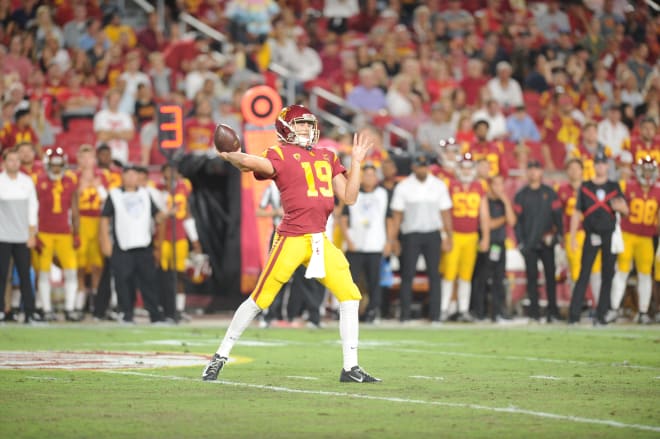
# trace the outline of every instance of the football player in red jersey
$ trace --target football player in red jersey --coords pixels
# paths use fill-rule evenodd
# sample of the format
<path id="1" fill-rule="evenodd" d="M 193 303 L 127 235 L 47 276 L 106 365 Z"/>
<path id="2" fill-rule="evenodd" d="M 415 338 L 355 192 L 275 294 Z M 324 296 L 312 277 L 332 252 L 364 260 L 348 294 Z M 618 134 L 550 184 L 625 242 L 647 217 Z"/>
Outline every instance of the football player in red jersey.
<path id="1" fill-rule="evenodd" d="M 111 149 L 107 144 L 103 143 L 98 146 L 96 152 L 98 168 L 102 170 L 107 181 L 108 185 L 108 191 L 120 187 L 122 184 L 122 170 L 113 163 Z"/>
<path id="2" fill-rule="evenodd" d="M 439 164 L 434 164 L 429 168 L 432 174 L 445 182 L 449 179 L 454 177 L 457 164 L 460 158 L 460 145 L 456 143 L 454 138 L 451 137 L 447 139 L 442 139 L 439 141 L 437 149 L 438 153 Z"/>
<path id="3" fill-rule="evenodd" d="M 96 166 L 95 150 L 90 144 L 83 144 L 77 152 L 78 170 L 76 174 L 78 179 L 78 203 L 80 219 L 80 246 L 77 251 L 78 273 L 78 285 L 79 289 L 76 299 L 75 308 L 78 314 L 82 314 L 87 296 L 85 285 L 85 278 L 88 272 L 91 276 L 91 292 L 94 296 L 98 287 L 104 260 L 101 252 L 99 240 L 99 232 L 100 216 L 103 205 L 108 195 L 108 183 L 104 172 Z"/>
<path id="4" fill-rule="evenodd" d="M 484 252 L 488 250 L 489 244 L 489 226 L 490 218 L 487 200 L 484 187 L 480 181 L 476 180 L 476 165 L 470 153 L 465 153 L 458 165 L 456 171 L 456 179 L 450 180 L 447 186 L 452 200 L 453 245 L 450 251 L 443 254 L 443 258 L 442 303 L 442 321 L 447 319 L 454 283 L 458 276 L 458 284 L 457 288 L 459 320 L 468 322 L 473 320 L 468 312 L 470 302 L 472 278 L 478 250 Z M 479 229 L 483 231 L 480 239 L 479 235 Z"/>
<path id="5" fill-rule="evenodd" d="M 557 195 L 561 203 L 564 227 L 566 248 L 566 256 L 568 263 L 571 282 L 574 285 L 579 276 L 582 256 L 582 249 L 585 238 L 585 233 L 580 220 L 576 236 L 577 248 L 574 250 L 570 244 L 570 238 L 569 234 L 571 218 L 575 210 L 577 192 L 583 181 L 583 169 L 582 162 L 578 157 L 569 158 L 565 166 L 568 180 L 556 188 Z M 598 251 L 592 270 L 590 281 L 591 290 L 595 300 L 597 301 L 600 289 L 601 277 L 601 252 Z"/>
<path id="6" fill-rule="evenodd" d="M 284 216 L 277 230 L 267 263 L 252 294 L 236 311 L 223 340 L 213 358 L 202 373 L 203 380 L 215 380 L 226 362 L 233 345 L 258 313 L 269 306 L 277 294 L 301 264 L 307 265 L 306 278 L 315 278 L 330 290 L 340 302 L 340 334 L 344 359 L 340 377 L 340 382 L 374 382 L 381 381 L 359 368 L 357 355 L 359 326 L 358 311 L 361 295 L 351 276 L 349 265 L 342 251 L 333 245 L 325 234 L 327 220 L 334 208 L 335 196 L 347 205 L 355 204 L 359 191 L 361 165 L 374 141 L 367 133 L 354 134 L 351 169 L 347 172 L 333 151 L 314 148 L 319 138 L 318 120 L 305 106 L 293 105 L 282 109 L 276 120 L 276 131 L 281 144 L 268 148 L 261 157 L 240 152 L 220 153 L 222 158 L 244 172 L 254 172 L 256 179 L 273 179 L 280 190 Z"/>
<path id="7" fill-rule="evenodd" d="M 600 143 L 598 139 L 597 125 L 593 122 L 587 122 L 582 129 L 582 137 L 578 146 L 572 149 L 569 153 L 569 158 L 577 158 L 582 161 L 583 169 L 583 181 L 590 181 L 595 175 L 594 162 L 594 158 L 599 151 L 602 151 L 608 159 L 612 159 L 612 153 L 609 147 Z"/>
<path id="8" fill-rule="evenodd" d="M 166 196 L 167 211 L 174 211 L 174 216 L 165 221 L 159 225 L 158 236 L 156 247 L 160 253 L 160 266 L 165 275 L 164 279 L 167 284 L 172 277 L 172 271 L 176 271 L 177 275 L 176 294 L 168 294 L 163 303 L 165 318 L 170 317 L 178 321 L 184 316 L 185 304 L 185 292 L 184 279 L 186 268 L 186 264 L 189 254 L 189 239 L 195 253 L 201 253 L 202 249 L 199 240 L 194 219 L 191 215 L 188 205 L 188 199 L 192 191 L 192 187 L 189 180 L 182 178 L 180 174 L 169 165 L 163 165 L 162 172 L 164 181 L 161 189 Z M 172 184 L 174 178 L 174 190 L 170 191 Z M 172 242 L 175 235 L 174 246 Z"/>
<path id="9" fill-rule="evenodd" d="M 660 188 L 657 184 L 658 172 L 658 163 L 649 156 L 646 158 L 637 162 L 635 169 L 637 180 L 631 180 L 620 183 L 625 197 L 629 202 L 629 215 L 621 218 L 621 227 L 624 244 L 623 252 L 618 255 L 616 270 L 612 286 L 611 306 L 613 310 L 618 310 L 625 291 L 628 275 L 634 262 L 637 272 L 637 288 L 639 299 L 639 306 L 638 323 L 647 324 L 653 322 L 647 314 L 652 294 L 652 280 L 651 276 L 654 260 L 653 236 L 657 234 L 657 229 L 660 219 L 660 210 L 658 206 L 660 202 Z"/>
<path id="10" fill-rule="evenodd" d="M 650 118 L 645 118 L 640 124 L 640 132 L 639 136 L 628 140 L 623 146 L 624 150 L 630 151 L 633 156 L 633 163 L 636 163 L 640 160 L 644 160 L 648 156 L 649 156 L 658 163 L 660 163 L 660 140 L 656 138 L 657 132 L 657 125 L 654 119 Z"/>
<path id="11" fill-rule="evenodd" d="M 63 272 L 65 284 L 65 311 L 66 319 L 70 321 L 77 321 L 81 319 L 74 311 L 77 288 L 77 266 L 76 249 L 81 241 L 78 234 L 79 228 L 77 177 L 73 172 L 66 170 L 66 158 L 61 148 L 48 148 L 45 156 L 47 173 L 39 178 L 36 186 L 39 203 L 39 221 L 38 240 L 41 246 L 38 267 L 39 274 L 38 289 L 44 313 L 47 320 L 53 320 L 51 297 L 50 272 L 54 256 L 58 258 Z"/>

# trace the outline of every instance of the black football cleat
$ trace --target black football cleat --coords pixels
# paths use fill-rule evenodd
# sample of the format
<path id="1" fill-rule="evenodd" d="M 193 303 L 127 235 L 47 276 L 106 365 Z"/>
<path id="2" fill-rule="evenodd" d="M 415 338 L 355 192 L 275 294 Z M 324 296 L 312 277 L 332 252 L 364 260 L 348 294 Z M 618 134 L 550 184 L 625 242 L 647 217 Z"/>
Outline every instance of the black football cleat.
<path id="1" fill-rule="evenodd" d="M 205 381 L 212 381 L 217 380 L 218 375 L 228 360 L 226 357 L 221 357 L 216 353 L 208 364 L 205 368 L 202 374 L 202 379 Z"/>
<path id="2" fill-rule="evenodd" d="M 345 382 L 368 383 L 380 382 L 383 380 L 370 375 L 365 371 L 358 366 L 354 366 L 350 371 L 345 371 L 343 368 L 340 375 L 340 382 Z"/>

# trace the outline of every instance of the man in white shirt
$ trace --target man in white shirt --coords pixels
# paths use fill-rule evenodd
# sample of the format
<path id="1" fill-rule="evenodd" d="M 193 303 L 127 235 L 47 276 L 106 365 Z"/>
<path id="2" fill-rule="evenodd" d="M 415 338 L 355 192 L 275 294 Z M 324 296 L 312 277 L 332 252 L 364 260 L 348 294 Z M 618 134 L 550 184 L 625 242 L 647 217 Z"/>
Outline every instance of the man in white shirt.
<path id="1" fill-rule="evenodd" d="M 410 321 L 410 311 L 412 299 L 412 285 L 418 259 L 420 254 L 424 256 L 429 283 L 429 317 L 432 322 L 439 322 L 441 298 L 439 267 L 441 250 L 447 251 L 451 250 L 453 230 L 451 214 L 452 203 L 446 184 L 429 172 L 430 159 L 423 153 L 419 153 L 413 157 L 412 167 L 413 173 L 403 180 L 395 188 L 390 205 L 393 221 L 389 237 L 395 252 L 400 253 L 401 275 L 400 294 L 401 311 L 400 322 Z M 401 240 L 400 245 L 398 239 L 401 232 Z"/>
<path id="2" fill-rule="evenodd" d="M 493 99 L 497 101 L 503 109 L 513 108 L 523 104 L 523 99 L 522 90 L 519 83 L 515 79 L 511 77 L 512 73 L 512 68 L 511 64 L 505 61 L 501 61 L 497 63 L 496 70 L 497 76 L 489 81 L 487 85 Z"/>
<path id="3" fill-rule="evenodd" d="M 607 112 L 607 117 L 597 124 L 598 141 L 605 145 L 608 145 L 611 149 L 613 156 L 618 156 L 622 150 L 624 142 L 630 137 L 629 129 L 621 121 L 621 111 L 619 106 L 615 105 L 611 105 Z"/>
<path id="4" fill-rule="evenodd" d="M 133 121 L 130 115 L 119 110 L 119 104 L 121 97 L 121 92 L 116 89 L 110 89 L 107 94 L 107 107 L 96 114 L 94 118 L 94 130 L 97 136 L 97 146 L 103 143 L 107 144 L 110 148 L 112 153 L 112 158 L 122 163 L 127 163 L 129 155 L 128 141 L 132 139 L 135 133 Z"/>
<path id="5" fill-rule="evenodd" d="M 378 186 L 378 177 L 376 168 L 371 164 L 365 164 L 362 169 L 362 182 L 357 201 L 354 205 L 344 207 L 340 221 L 340 227 L 346 239 L 347 247 L 346 256 L 349 262 L 353 278 L 356 282 L 363 273 L 369 299 L 369 303 L 365 313 L 365 321 L 371 323 L 376 319 L 382 300 L 382 290 L 380 284 L 380 269 L 383 256 L 389 256 L 391 246 L 387 239 L 387 226 L 390 215 L 387 190 Z"/>
<path id="6" fill-rule="evenodd" d="M 20 283 L 20 288 L 25 314 L 25 323 L 41 320 L 34 312 L 35 308 L 34 293 L 30 275 L 30 249 L 34 248 L 36 241 L 38 205 L 35 186 L 31 178 L 25 174 L 19 172 L 20 162 L 17 149 L 13 148 L 5 151 L 3 155 L 5 171 L 0 172 L 0 321 L 5 321 L 5 297 L 4 290 L 9 274 L 10 262 L 12 258 L 17 269 Z"/>

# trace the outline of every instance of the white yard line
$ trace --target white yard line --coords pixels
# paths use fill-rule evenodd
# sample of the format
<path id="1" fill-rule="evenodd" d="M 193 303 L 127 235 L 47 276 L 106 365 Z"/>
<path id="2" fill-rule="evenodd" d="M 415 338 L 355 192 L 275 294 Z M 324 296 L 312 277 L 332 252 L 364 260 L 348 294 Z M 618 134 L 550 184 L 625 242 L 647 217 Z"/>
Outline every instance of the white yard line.
<path id="1" fill-rule="evenodd" d="M 318 377 L 302 376 L 286 376 L 286 378 L 294 379 L 309 380 L 319 380 L 319 378 Z"/>
<path id="2" fill-rule="evenodd" d="M 409 378 L 417 379 L 432 380 L 436 380 L 441 381 L 445 379 L 446 378 L 437 376 L 436 377 L 430 376 L 422 376 L 417 375 L 413 376 L 409 376 Z"/>
<path id="3" fill-rule="evenodd" d="M 578 423 L 598 425 L 626 429 L 660 432 L 660 426 L 624 423 L 618 421 L 557 414 L 524 409 L 513 406 L 507 407 L 493 407 L 476 404 L 421 400 L 396 397 L 389 397 L 343 392 L 338 392 L 317 390 L 295 389 L 285 387 L 244 383 L 223 380 L 219 380 L 208 384 L 217 384 L 295 394 L 302 394 L 323 396 L 342 397 L 410 404 L 459 408 L 481 411 L 507 413 Z M 201 383 L 201 378 L 196 379 L 178 376 L 169 376 L 139 372 L 121 371 L 103 371 L 110 374 L 127 375 L 158 379 L 196 382 Z"/>
<path id="4" fill-rule="evenodd" d="M 554 376 L 538 375 L 533 375 L 529 377 L 535 379 L 551 380 L 553 380 L 557 381 L 562 379 Z"/>

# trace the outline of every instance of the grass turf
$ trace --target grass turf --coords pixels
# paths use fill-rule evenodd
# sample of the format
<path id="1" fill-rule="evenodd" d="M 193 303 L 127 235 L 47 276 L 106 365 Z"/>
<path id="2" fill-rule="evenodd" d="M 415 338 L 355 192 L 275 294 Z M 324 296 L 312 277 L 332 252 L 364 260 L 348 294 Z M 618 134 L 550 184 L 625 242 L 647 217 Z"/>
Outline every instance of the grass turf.
<path id="1" fill-rule="evenodd" d="M 361 328 L 360 364 L 369 372 L 383 379 L 383 383 L 368 385 L 338 383 L 342 355 L 336 328 L 320 330 L 294 329 L 248 329 L 232 354 L 245 360 L 228 364 L 216 383 L 201 382 L 200 376 L 204 363 L 193 367 L 103 371 L 23 370 L 0 370 L 0 436 L 10 438 L 33 437 L 155 438 L 212 437 L 442 437 L 549 437 L 578 438 L 660 437 L 660 330 L 656 328 L 618 327 L 598 329 L 551 326 L 515 328 L 448 326 L 441 328 Z M 225 328 L 196 326 L 165 327 L 56 326 L 45 328 L 10 326 L 0 328 L 0 351 L 86 351 L 163 352 L 213 354 Z"/>

